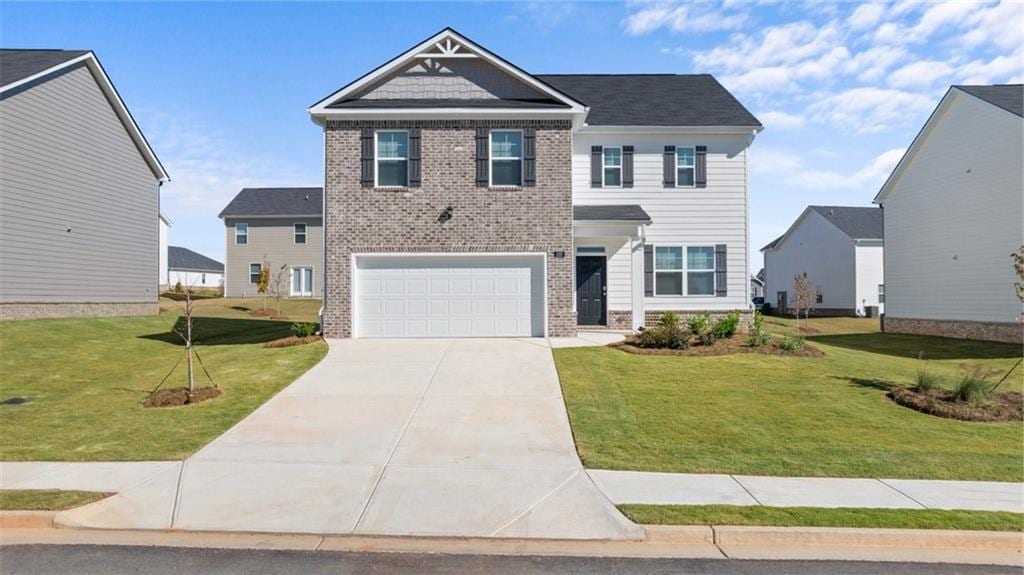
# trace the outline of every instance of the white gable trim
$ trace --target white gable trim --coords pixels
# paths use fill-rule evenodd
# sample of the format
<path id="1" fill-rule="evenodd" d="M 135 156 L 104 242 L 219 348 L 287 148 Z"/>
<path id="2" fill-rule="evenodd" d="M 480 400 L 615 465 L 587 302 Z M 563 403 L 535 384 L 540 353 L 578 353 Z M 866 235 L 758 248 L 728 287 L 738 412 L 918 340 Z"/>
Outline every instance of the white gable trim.
<path id="1" fill-rule="evenodd" d="M 154 174 L 159 182 L 165 182 L 170 180 L 168 175 L 115 88 L 92 51 L 86 54 L 66 61 L 30 76 L 0 87 L 0 93 L 6 92 L 40 79 L 66 68 L 84 62 L 91 72 L 97 83 L 105 95 Z"/>
<path id="2" fill-rule="evenodd" d="M 352 109 L 328 109 L 330 104 L 360 90 L 417 58 L 426 57 L 440 58 L 459 57 L 472 57 L 469 52 L 451 51 L 451 40 L 460 45 L 462 50 L 469 49 L 476 53 L 481 58 L 533 88 L 569 106 L 569 110 L 559 110 L 561 114 L 570 113 L 586 114 L 588 108 L 580 102 L 538 80 L 524 71 L 461 35 L 449 27 L 440 32 L 316 103 L 307 110 L 313 117 L 335 115 L 351 115 L 356 111 Z M 539 112 L 535 109 L 504 109 L 502 113 L 530 114 Z M 411 113 L 411 109 L 379 110 L 367 111 L 362 113 Z M 441 52 L 422 55 L 425 51 L 434 48 L 440 48 Z M 474 114 L 485 110 L 473 109 Z M 442 110 L 449 113 L 454 110 Z M 434 112 L 442 111 L 435 108 Z"/>
<path id="3" fill-rule="evenodd" d="M 774 251 L 780 248 L 785 241 L 810 213 L 815 212 L 810 206 L 808 206 L 786 231 L 778 240 L 774 242 L 774 246 L 762 248 L 760 251 L 763 253 L 770 251 Z"/>

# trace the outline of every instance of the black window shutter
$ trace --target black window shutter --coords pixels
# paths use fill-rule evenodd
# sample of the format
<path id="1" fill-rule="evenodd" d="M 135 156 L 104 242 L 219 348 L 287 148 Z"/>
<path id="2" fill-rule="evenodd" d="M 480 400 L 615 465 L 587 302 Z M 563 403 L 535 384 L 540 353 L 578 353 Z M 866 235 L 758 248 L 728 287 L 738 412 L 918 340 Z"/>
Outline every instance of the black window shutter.
<path id="1" fill-rule="evenodd" d="M 676 178 L 675 159 L 676 153 L 675 146 L 668 145 L 664 147 L 663 162 L 663 188 L 674 188 Z"/>
<path id="2" fill-rule="evenodd" d="M 374 187 L 374 130 L 371 128 L 363 128 L 361 131 L 361 187 Z"/>
<path id="3" fill-rule="evenodd" d="M 488 155 L 489 145 L 489 130 L 486 128 L 476 128 L 476 187 L 489 187 L 489 159 Z"/>
<path id="4" fill-rule="evenodd" d="M 523 131 L 523 186 L 530 187 L 536 186 L 536 130 L 532 127 L 526 127 Z"/>
<path id="5" fill-rule="evenodd" d="M 702 188 L 707 186 L 707 146 L 698 145 L 695 150 L 695 187 Z"/>
<path id="6" fill-rule="evenodd" d="M 591 152 L 590 171 L 592 188 L 598 188 L 602 187 L 603 179 L 603 150 L 602 146 L 591 146 Z"/>
<path id="7" fill-rule="evenodd" d="M 627 188 L 633 187 L 634 175 L 634 165 L 633 163 L 634 147 L 630 145 L 622 146 L 622 187 Z"/>
<path id="8" fill-rule="evenodd" d="M 644 288 L 645 296 L 654 296 L 654 245 L 644 245 Z"/>
<path id="9" fill-rule="evenodd" d="M 409 187 L 421 187 L 421 132 L 420 128 L 411 128 L 409 131 L 409 174 L 408 179 Z"/>
<path id="10" fill-rule="evenodd" d="M 715 247 L 715 297 L 727 297 L 727 246 L 724 244 L 717 244 Z"/>

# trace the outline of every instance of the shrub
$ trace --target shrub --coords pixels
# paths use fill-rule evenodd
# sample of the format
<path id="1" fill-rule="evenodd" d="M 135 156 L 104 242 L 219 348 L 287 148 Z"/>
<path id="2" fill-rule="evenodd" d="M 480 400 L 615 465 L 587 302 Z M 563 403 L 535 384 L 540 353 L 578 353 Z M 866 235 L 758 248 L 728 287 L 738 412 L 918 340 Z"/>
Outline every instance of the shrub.
<path id="1" fill-rule="evenodd" d="M 748 325 L 748 336 L 746 344 L 749 347 L 761 347 L 767 344 L 771 341 L 771 336 L 763 328 L 763 316 L 761 312 L 755 310 L 751 320 Z"/>
<path id="2" fill-rule="evenodd" d="M 174 292 L 177 293 L 183 293 L 183 288 L 182 284 L 179 280 L 175 285 L 174 288 Z"/>
<path id="3" fill-rule="evenodd" d="M 318 324 L 305 322 L 296 322 L 291 325 L 291 332 L 297 337 L 302 338 L 309 337 L 315 334 L 318 328 Z"/>
<path id="4" fill-rule="evenodd" d="M 798 351 L 803 349 L 805 345 L 804 339 L 800 337 L 787 337 L 782 340 L 779 345 L 785 351 Z"/>
<path id="5" fill-rule="evenodd" d="M 639 347 L 659 349 L 686 349 L 689 345 L 689 334 L 685 329 L 677 323 L 674 325 L 662 325 L 659 321 L 659 325 L 645 329 L 638 334 L 632 342 Z"/>
<path id="6" fill-rule="evenodd" d="M 740 315 L 736 312 L 731 312 L 716 321 L 712 329 L 714 334 L 717 339 L 727 339 L 732 338 L 735 334 L 739 325 Z"/>
<path id="7" fill-rule="evenodd" d="M 703 312 L 690 317 L 687 322 L 689 329 L 702 345 L 712 345 L 716 340 L 716 336 L 714 332 L 710 314 L 706 312 Z"/>
<path id="8" fill-rule="evenodd" d="M 666 311 L 660 316 L 658 323 L 659 326 L 665 328 L 674 328 L 679 326 L 680 321 L 678 315 L 673 311 Z"/>

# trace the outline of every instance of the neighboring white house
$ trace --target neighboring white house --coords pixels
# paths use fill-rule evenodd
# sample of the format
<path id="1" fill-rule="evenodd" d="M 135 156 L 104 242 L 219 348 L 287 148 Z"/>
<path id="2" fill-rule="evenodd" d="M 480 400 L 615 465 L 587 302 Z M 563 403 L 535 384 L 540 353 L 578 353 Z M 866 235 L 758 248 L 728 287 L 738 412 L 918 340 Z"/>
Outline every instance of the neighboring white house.
<path id="1" fill-rule="evenodd" d="M 1024 85 L 951 86 L 874 200 L 885 209 L 886 331 L 1015 342 L 1022 342 L 1022 327 L 1018 320 L 1023 308 L 1013 289 L 1016 278 L 1010 257 L 1024 242 Z"/>
<path id="2" fill-rule="evenodd" d="M 217 290 L 223 286 L 224 276 L 224 265 L 203 255 L 183 247 L 169 246 L 168 251 L 168 266 L 167 285 L 173 288 L 179 282 L 185 287 L 196 289 L 208 288 Z"/>
<path id="3" fill-rule="evenodd" d="M 751 274 L 750 279 L 750 287 L 751 291 L 750 295 L 751 299 L 755 298 L 764 297 L 764 282 L 760 277 L 763 272 L 763 270 L 757 275 Z"/>
<path id="4" fill-rule="evenodd" d="M 808 206 L 784 234 L 761 249 L 764 257 L 765 302 L 784 313 L 794 304 L 794 279 L 797 274 L 806 273 L 815 290 L 816 302 L 813 315 L 864 315 L 868 307 L 880 307 L 884 304 L 883 267 L 883 210 L 874 207 Z"/>
<path id="5" fill-rule="evenodd" d="M 158 220 L 159 224 L 159 285 L 161 290 L 168 288 L 167 282 L 168 274 L 168 243 L 169 229 L 172 225 L 172 222 L 167 215 L 160 211 Z"/>

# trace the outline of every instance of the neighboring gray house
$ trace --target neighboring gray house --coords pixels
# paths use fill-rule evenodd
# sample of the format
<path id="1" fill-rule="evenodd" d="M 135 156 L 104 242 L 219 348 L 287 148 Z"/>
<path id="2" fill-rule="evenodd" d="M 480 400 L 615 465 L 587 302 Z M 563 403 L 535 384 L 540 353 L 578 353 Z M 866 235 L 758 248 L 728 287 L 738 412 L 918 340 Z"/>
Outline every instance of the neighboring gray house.
<path id="1" fill-rule="evenodd" d="M 1018 281 L 1009 254 L 1017 251 L 1024 241 L 1024 85 L 951 86 L 874 199 L 885 211 L 886 332 L 921 334 L 1022 343 L 1023 329 L 1021 323 L 1022 305 L 1015 295 L 1014 282 Z"/>
<path id="2" fill-rule="evenodd" d="M 572 336 L 579 327 L 633 330 L 657 319 L 664 311 L 750 314 L 746 152 L 762 125 L 711 75 L 531 75 L 448 27 L 310 107 L 311 118 L 325 130 L 325 256 L 327 271 L 322 324 L 328 337 Z"/>
<path id="3" fill-rule="evenodd" d="M 202 289 L 218 289 L 222 287 L 224 275 L 224 265 L 213 259 L 183 247 L 168 246 L 168 273 L 166 283 L 172 290 L 180 282 L 183 288 Z"/>
<path id="4" fill-rule="evenodd" d="M 0 319 L 74 316 L 158 314 L 158 286 L 160 279 L 160 185 L 169 178 L 92 51 L 2 49 L 0 53 Z"/>
<path id="5" fill-rule="evenodd" d="M 794 303 L 794 276 L 799 273 L 806 273 L 815 290 L 816 302 L 812 315 L 852 316 L 864 315 L 869 307 L 881 307 L 884 301 L 883 270 L 883 211 L 876 207 L 808 206 L 784 234 L 761 249 L 764 256 L 764 295 L 766 304 L 785 314 Z"/>
<path id="6" fill-rule="evenodd" d="M 258 272 L 265 261 L 270 266 L 272 277 L 283 273 L 282 290 L 287 297 L 321 297 L 323 282 L 323 188 L 297 187 L 293 188 L 246 188 L 241 190 L 218 216 L 224 220 L 226 237 L 224 292 L 225 297 L 252 297 L 257 295 Z"/>

